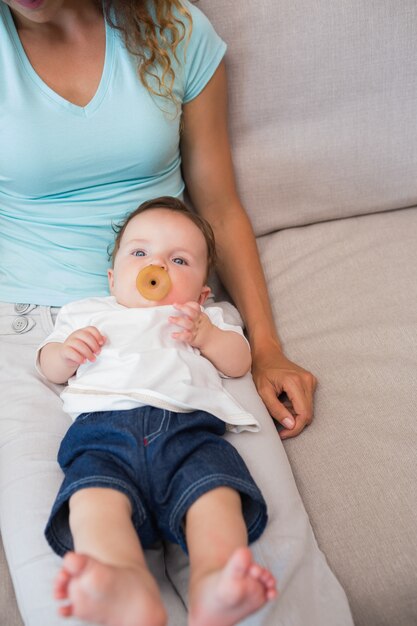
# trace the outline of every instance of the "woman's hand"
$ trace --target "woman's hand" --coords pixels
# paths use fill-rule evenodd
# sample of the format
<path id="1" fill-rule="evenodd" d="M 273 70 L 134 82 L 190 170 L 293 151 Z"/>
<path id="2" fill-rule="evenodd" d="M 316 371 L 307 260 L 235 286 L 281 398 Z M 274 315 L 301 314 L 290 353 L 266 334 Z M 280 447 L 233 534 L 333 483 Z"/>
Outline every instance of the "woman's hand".
<path id="1" fill-rule="evenodd" d="M 278 432 L 282 440 L 296 436 L 313 421 L 313 398 L 317 383 L 315 376 L 306 370 L 287 359 L 280 349 L 274 347 L 260 353 L 253 353 L 252 373 L 256 387 L 271 416 L 284 427 Z M 289 408 L 277 398 L 283 393 L 287 395 L 290 402 Z"/>

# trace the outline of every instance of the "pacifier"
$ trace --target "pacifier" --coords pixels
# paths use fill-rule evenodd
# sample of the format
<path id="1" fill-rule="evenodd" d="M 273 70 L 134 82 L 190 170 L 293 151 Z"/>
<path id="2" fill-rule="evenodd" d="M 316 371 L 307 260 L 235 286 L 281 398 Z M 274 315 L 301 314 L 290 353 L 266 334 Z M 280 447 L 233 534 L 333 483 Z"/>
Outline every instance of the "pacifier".
<path id="1" fill-rule="evenodd" d="M 140 294 L 147 300 L 158 301 L 163 299 L 169 292 L 172 286 L 171 280 L 167 271 L 162 267 L 151 264 L 142 269 L 138 274 L 136 280 L 136 287 Z"/>

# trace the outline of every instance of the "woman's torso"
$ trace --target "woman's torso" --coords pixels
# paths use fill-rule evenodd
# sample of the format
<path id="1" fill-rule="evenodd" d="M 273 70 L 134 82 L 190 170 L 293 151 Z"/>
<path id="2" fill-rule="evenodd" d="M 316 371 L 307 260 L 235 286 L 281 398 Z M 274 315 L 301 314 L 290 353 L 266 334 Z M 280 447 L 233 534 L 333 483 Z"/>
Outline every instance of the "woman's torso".
<path id="1" fill-rule="evenodd" d="M 119 221 L 142 201 L 161 195 L 181 196 L 183 189 L 179 144 L 179 115 L 174 103 L 150 95 L 138 78 L 135 59 L 127 52 L 118 32 L 106 25 L 106 50 L 103 70 L 97 90 L 86 106 L 79 106 L 61 96 L 45 83 L 32 67 L 20 41 L 8 7 L 0 2 L 0 74 L 6 78 L 0 86 L 0 300 L 12 302 L 20 301 L 59 306 L 69 301 L 93 295 L 107 295 L 107 249 L 113 238 L 112 223 Z M 186 101 L 199 89 L 198 78 L 208 80 L 224 53 L 224 45 L 212 29 L 200 28 L 201 15 L 193 8 L 194 31 L 187 55 L 193 54 L 188 67 L 176 67 L 175 94 L 180 102 Z M 211 48 L 202 52 L 198 41 L 201 37 L 209 39 Z"/>

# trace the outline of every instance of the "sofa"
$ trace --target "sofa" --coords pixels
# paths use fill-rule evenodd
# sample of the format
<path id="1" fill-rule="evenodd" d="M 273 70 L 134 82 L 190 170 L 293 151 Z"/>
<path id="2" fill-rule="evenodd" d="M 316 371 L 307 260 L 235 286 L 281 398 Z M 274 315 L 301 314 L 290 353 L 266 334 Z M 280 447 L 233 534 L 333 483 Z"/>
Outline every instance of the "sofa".
<path id="1" fill-rule="evenodd" d="M 229 390 L 259 416 L 263 427 L 257 443 L 250 432 L 238 436 L 254 476 L 269 480 L 270 536 L 280 558 L 277 575 L 281 596 L 274 607 L 269 607 L 244 622 L 253 626 L 350 626 L 346 597 L 356 626 L 412 626 L 417 624 L 417 97 L 417 5 L 411 0 L 340 0 L 334 3 L 327 0 L 199 0 L 198 4 L 228 44 L 226 61 L 229 78 L 230 130 L 239 191 L 253 223 L 279 333 L 287 356 L 318 377 L 314 422 L 299 436 L 282 443 L 249 378 L 227 382 Z M 171 594 L 170 625 L 185 626 L 187 620 L 179 597 L 186 585 L 187 563 L 179 552 L 167 547 L 169 565 L 158 573 L 166 595 Z M 0 550 L 0 625 L 22 626 L 4 557 Z M 255 555 L 267 561 L 267 555 L 254 546 Z M 167 586 L 175 579 L 174 593 Z"/>
<path id="2" fill-rule="evenodd" d="M 283 444 L 319 545 L 346 592 L 356 626 L 412 626 L 417 624 L 417 120 L 417 4 L 411 1 L 363 0 L 268 0 L 253 2 L 209 0 L 200 3 L 230 45 L 227 59 L 230 79 L 230 123 L 239 189 L 254 226 L 278 328 L 287 356 L 313 372 L 318 378 L 314 423 L 296 438 Z"/>

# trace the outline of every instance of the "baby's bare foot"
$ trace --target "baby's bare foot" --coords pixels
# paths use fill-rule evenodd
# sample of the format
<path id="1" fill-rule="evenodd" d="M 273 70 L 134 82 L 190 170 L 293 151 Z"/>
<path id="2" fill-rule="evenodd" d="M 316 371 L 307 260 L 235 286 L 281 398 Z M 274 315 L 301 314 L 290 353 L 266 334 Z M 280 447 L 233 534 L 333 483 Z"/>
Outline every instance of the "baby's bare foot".
<path id="1" fill-rule="evenodd" d="M 68 553 L 64 558 L 63 566 L 56 579 L 54 589 L 55 599 L 67 601 L 59 609 L 60 615 L 64 617 L 74 616 L 90 622 L 107 626 L 165 626 L 167 619 L 157 586 L 151 575 L 145 567 L 117 567 L 104 564 L 90 557 L 74 553 Z"/>
<path id="2" fill-rule="evenodd" d="M 192 595 L 192 603 L 189 622 L 190 626 L 233 626 L 250 614 L 256 612 L 268 601 L 275 599 L 277 595 L 275 579 L 269 571 L 253 562 L 251 551 L 247 548 L 238 548 L 221 571 L 212 573 L 197 583 Z"/>

